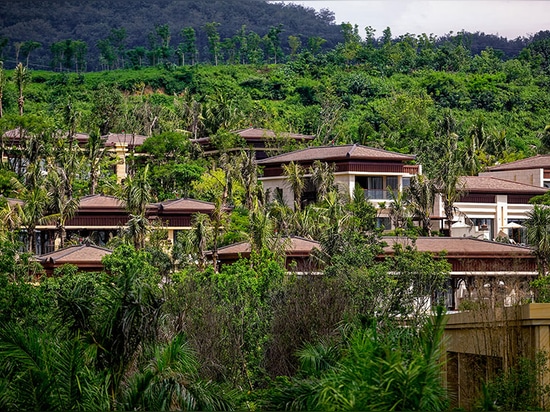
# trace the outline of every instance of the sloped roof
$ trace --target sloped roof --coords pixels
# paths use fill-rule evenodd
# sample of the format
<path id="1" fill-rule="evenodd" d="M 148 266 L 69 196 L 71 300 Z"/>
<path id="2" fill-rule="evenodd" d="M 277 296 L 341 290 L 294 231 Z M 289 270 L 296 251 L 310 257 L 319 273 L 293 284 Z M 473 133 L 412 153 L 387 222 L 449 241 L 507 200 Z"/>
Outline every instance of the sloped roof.
<path id="1" fill-rule="evenodd" d="M 316 137 L 312 135 L 308 135 L 286 132 L 274 132 L 273 130 L 258 128 L 250 128 L 231 131 L 231 133 L 239 135 L 241 137 L 245 140 L 262 140 L 268 138 L 288 138 L 298 140 L 312 140 Z M 201 137 L 203 138 L 191 139 L 192 142 L 201 144 L 205 145 L 211 141 L 211 137 Z"/>
<path id="2" fill-rule="evenodd" d="M 120 200 L 113 196 L 112 196 L 98 194 L 94 195 L 90 195 L 82 197 L 79 202 L 79 209 L 86 208 L 100 209 L 109 208 L 124 209 L 124 204 Z"/>
<path id="3" fill-rule="evenodd" d="M 327 161 L 348 160 L 364 160 L 387 161 L 408 161 L 416 159 L 414 155 L 408 155 L 355 144 L 350 145 L 328 146 L 312 147 L 275 156 L 258 161 L 257 163 L 261 165 L 268 165 L 295 162 L 311 162 L 315 160 Z"/>
<path id="4" fill-rule="evenodd" d="M 286 254 L 290 256 L 300 256 L 309 255 L 314 248 L 320 249 L 320 243 L 316 241 L 296 236 L 290 236 L 290 241 L 286 246 Z M 230 245 L 218 249 L 218 253 L 219 257 L 234 255 L 241 255 L 246 256 L 250 254 L 251 250 L 251 246 L 249 242 L 242 242 Z M 282 240 L 285 242 L 288 238 Z"/>
<path id="5" fill-rule="evenodd" d="M 159 211 L 170 212 L 175 211 L 179 212 L 183 211 L 198 212 L 205 212 L 203 213 L 211 212 L 215 209 L 215 205 L 213 203 L 187 198 L 183 198 L 179 199 L 169 200 L 162 202 L 154 204 L 159 207 Z"/>
<path id="6" fill-rule="evenodd" d="M 36 257 L 38 261 L 45 264 L 54 264 L 58 265 L 65 264 L 100 264 L 103 257 L 112 253 L 113 252 L 109 249 L 93 245 L 83 244 L 84 245 L 72 246 Z"/>
<path id="7" fill-rule="evenodd" d="M 464 190 L 468 193 L 499 193 L 508 194 L 512 193 L 517 194 L 544 194 L 548 189 L 537 186 L 516 182 L 489 176 L 461 176 L 461 181 L 464 185 Z"/>
<path id="8" fill-rule="evenodd" d="M 259 128 L 250 128 L 238 130 L 231 132 L 238 135 L 245 139 L 251 139 L 272 138 L 281 137 L 286 138 L 290 138 L 298 140 L 313 140 L 315 136 L 311 135 L 307 135 L 287 132 L 283 132 L 277 133 L 272 130 Z"/>
<path id="9" fill-rule="evenodd" d="M 15 143 L 22 137 L 28 137 L 28 131 L 20 128 L 15 128 L 17 129 L 13 129 L 6 131 L 2 136 L 9 139 Z M 89 134 L 85 133 L 74 133 L 74 139 L 80 144 L 84 144 L 88 142 L 89 138 Z M 69 133 L 60 131 L 59 133 L 62 133 L 62 136 L 66 137 Z"/>
<path id="10" fill-rule="evenodd" d="M 14 198 L 5 197 L 2 195 L 0 195 L 0 200 L 3 199 L 5 199 L 7 203 L 10 207 L 14 207 L 17 205 L 22 206 L 26 203 L 23 200 Z"/>
<path id="11" fill-rule="evenodd" d="M 505 171 L 512 170 L 529 169 L 546 168 L 550 168 L 550 155 L 537 155 L 535 156 L 499 165 L 494 166 L 487 168 L 487 171 Z"/>
<path id="12" fill-rule="evenodd" d="M 131 147 L 141 146 L 148 137 L 143 135 L 134 134 L 128 133 L 118 133 L 116 134 L 110 133 L 100 137 L 105 141 L 104 146 L 114 146 L 117 144 L 126 144 Z"/>
<path id="13" fill-rule="evenodd" d="M 423 252 L 429 252 L 437 254 L 444 252 L 448 258 L 485 258 L 489 257 L 508 258 L 534 258 L 532 248 L 527 247 L 467 237 L 418 237 L 414 243 L 418 251 Z M 389 237 L 383 237 L 383 240 L 389 245 L 384 247 L 385 254 L 392 254 L 394 244 L 401 244 L 404 246 L 413 246 L 413 241 L 407 238 Z"/>

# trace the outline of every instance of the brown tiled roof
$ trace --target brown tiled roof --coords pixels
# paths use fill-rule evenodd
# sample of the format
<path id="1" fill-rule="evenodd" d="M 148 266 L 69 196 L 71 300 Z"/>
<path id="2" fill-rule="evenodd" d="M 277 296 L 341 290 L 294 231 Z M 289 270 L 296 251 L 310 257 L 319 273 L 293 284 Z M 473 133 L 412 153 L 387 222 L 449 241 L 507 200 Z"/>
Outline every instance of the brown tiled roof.
<path id="1" fill-rule="evenodd" d="M 22 200 L 13 198 L 9 198 L 5 197 L 2 195 L 0 195 L 0 199 L 5 199 L 8 205 L 13 208 L 14 207 L 17 205 L 23 206 L 26 203 Z"/>
<path id="2" fill-rule="evenodd" d="M 147 138 L 147 136 L 128 133 L 122 133 L 114 134 L 110 133 L 107 135 L 102 136 L 102 138 L 105 142 L 105 146 L 114 146 L 120 143 L 126 144 L 130 147 L 134 147 L 142 145 Z"/>
<path id="3" fill-rule="evenodd" d="M 113 196 L 97 194 L 98 195 L 91 195 L 85 196 L 80 199 L 79 208 L 81 209 L 85 208 L 96 209 L 102 209 L 109 208 L 124 209 L 124 204 L 120 200 Z"/>
<path id="4" fill-rule="evenodd" d="M 550 155 L 538 155 L 531 157 L 504 164 L 494 166 L 487 168 L 487 171 L 505 171 L 510 170 L 529 169 L 546 168 L 550 168 Z"/>
<path id="5" fill-rule="evenodd" d="M 319 250 L 320 246 L 319 242 L 296 236 L 290 236 L 290 242 L 286 247 L 286 254 L 289 256 L 302 256 L 309 255 L 315 247 Z M 250 254 L 251 250 L 250 243 L 246 242 L 235 243 L 218 249 L 218 255 L 221 257 L 228 255 L 241 255 L 246 256 Z"/>
<path id="6" fill-rule="evenodd" d="M 408 161 L 416 159 L 414 155 L 408 155 L 354 144 L 352 145 L 329 146 L 313 147 L 283 154 L 258 161 L 257 163 L 261 165 L 266 165 L 279 164 L 293 162 L 310 162 L 316 160 L 328 161 L 347 160 L 367 160 L 390 161 Z"/>
<path id="7" fill-rule="evenodd" d="M 17 143 L 20 137 L 24 137 L 28 136 L 28 132 L 24 129 L 15 128 L 17 129 L 13 129 L 6 131 L 2 137 L 10 139 L 13 143 Z M 89 134 L 83 133 L 75 133 L 74 137 L 77 142 L 81 145 L 86 144 L 89 139 Z M 63 136 L 67 136 L 67 132 L 61 132 L 59 133 L 64 133 Z"/>
<path id="8" fill-rule="evenodd" d="M 285 138 L 289 138 L 297 140 L 312 140 L 316 137 L 312 135 L 307 135 L 287 132 L 283 132 L 277 133 L 272 130 L 267 129 L 255 128 L 246 128 L 248 129 L 235 130 L 230 133 L 236 134 L 246 140 L 261 140 L 267 138 L 274 138 L 278 137 Z M 206 144 L 211 141 L 211 137 L 201 137 L 203 138 L 191 139 L 192 142 L 202 144 Z"/>
<path id="9" fill-rule="evenodd" d="M 548 189 L 535 186 L 497 178 L 488 176 L 462 176 L 461 181 L 464 185 L 464 190 L 468 193 L 497 193 L 508 194 L 512 193 L 539 194 L 545 193 Z"/>
<path id="10" fill-rule="evenodd" d="M 507 257 L 511 258 L 518 257 L 533 257 L 533 253 L 532 249 L 527 247 L 465 237 L 420 237 L 415 240 L 416 249 L 421 252 L 430 252 L 436 254 L 444 252 L 448 258 L 477 258 L 498 257 L 503 258 Z M 405 246 L 413 245 L 413 241 L 407 238 L 387 237 L 382 238 L 389 245 L 383 248 L 386 254 L 393 254 L 393 244 L 401 244 Z"/>
<path id="11" fill-rule="evenodd" d="M 248 128 L 246 129 L 238 130 L 231 132 L 238 135 L 245 139 L 251 139 L 272 138 L 281 137 L 286 138 L 290 138 L 300 140 L 313 140 L 315 136 L 293 133 L 285 132 L 277 133 L 272 130 L 265 129 L 259 128 Z"/>
<path id="12" fill-rule="evenodd" d="M 103 257 L 112 253 L 111 249 L 108 249 L 93 245 L 89 245 L 83 244 L 84 245 L 73 246 L 69 247 L 36 257 L 42 263 L 58 264 L 58 265 L 70 263 L 73 264 L 84 264 L 95 263 L 100 264 Z"/>
<path id="13" fill-rule="evenodd" d="M 161 211 L 174 211 L 181 212 L 179 211 L 201 212 L 206 213 L 211 212 L 215 209 L 215 205 L 213 203 L 187 198 L 180 198 L 182 199 L 169 200 L 155 204 L 159 209 Z"/>

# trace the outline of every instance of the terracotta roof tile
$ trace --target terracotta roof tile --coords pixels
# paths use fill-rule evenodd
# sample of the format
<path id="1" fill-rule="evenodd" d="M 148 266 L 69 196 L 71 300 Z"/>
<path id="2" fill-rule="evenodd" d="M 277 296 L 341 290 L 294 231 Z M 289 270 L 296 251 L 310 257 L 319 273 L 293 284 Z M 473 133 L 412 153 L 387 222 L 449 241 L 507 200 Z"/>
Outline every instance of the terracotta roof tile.
<path id="1" fill-rule="evenodd" d="M 12 129 L 5 132 L 2 137 L 6 138 L 11 139 L 14 144 L 22 137 L 26 137 L 30 134 L 25 129 L 15 128 L 17 129 Z M 89 139 L 89 134 L 83 133 L 75 133 L 74 137 L 77 142 L 82 145 L 87 143 Z M 68 133 L 59 130 L 60 136 L 67 136 Z"/>
<path id="2" fill-rule="evenodd" d="M 119 143 L 126 144 L 133 147 L 142 145 L 148 137 L 143 135 L 134 135 L 130 133 L 122 133 L 114 134 L 110 133 L 107 135 L 101 136 L 105 142 L 105 146 L 114 146 Z"/>
<path id="3" fill-rule="evenodd" d="M 40 262 L 45 263 L 63 264 L 68 263 L 100 263 L 103 257 L 112 253 L 111 249 L 108 249 L 93 245 L 80 245 L 76 246 L 73 246 L 58 250 L 57 251 L 42 255 L 37 258 Z"/>
<path id="4" fill-rule="evenodd" d="M 206 212 L 210 212 L 214 210 L 216 206 L 212 203 L 188 198 L 182 198 L 180 199 L 169 200 L 162 202 L 156 203 L 160 210 L 169 211 L 179 211 L 183 210 L 185 211 Z"/>
<path id="5" fill-rule="evenodd" d="M 409 155 L 354 144 L 354 145 L 325 146 L 308 148 L 275 156 L 256 162 L 261 165 L 268 165 L 295 162 L 310 162 L 316 160 L 328 161 L 345 160 L 369 160 L 392 161 L 408 161 L 416 159 L 414 155 Z"/>
<path id="6" fill-rule="evenodd" d="M 514 193 L 541 194 L 546 193 L 548 189 L 537 186 L 530 185 L 502 179 L 488 176 L 463 176 L 461 180 L 464 185 L 464 188 L 467 193 L 500 193 L 505 194 Z"/>
<path id="7" fill-rule="evenodd" d="M 91 195 L 85 196 L 80 199 L 79 208 L 117 208 L 124 209 L 124 204 L 120 200 L 113 196 L 111 196 L 96 194 L 98 195 Z"/>
<path id="8" fill-rule="evenodd" d="M 245 139 L 249 138 L 251 139 L 255 138 L 259 139 L 264 138 L 277 138 L 275 137 L 290 138 L 300 140 L 313 140 L 315 136 L 293 133 L 285 132 L 277 133 L 272 130 L 265 129 L 259 128 L 248 128 L 246 129 L 238 130 L 231 132 L 238 135 Z"/>
<path id="9" fill-rule="evenodd" d="M 494 166 L 487 168 L 487 171 L 501 171 L 512 170 L 527 169 L 546 168 L 550 168 L 550 155 L 538 155 L 531 157 L 504 164 Z"/>
<path id="10" fill-rule="evenodd" d="M 438 254 L 445 251 L 448 257 L 469 257 L 469 258 L 493 256 L 508 257 L 533 257 L 533 252 L 531 248 L 527 247 L 496 242 L 473 238 L 457 237 L 418 237 L 415 242 L 417 250 L 421 252 L 429 252 Z M 385 237 L 382 239 L 389 245 L 384 248 L 385 253 L 392 253 L 394 244 L 402 243 L 405 246 L 413 244 L 412 240 L 407 238 Z"/>
<path id="11" fill-rule="evenodd" d="M 296 236 L 290 236 L 290 243 L 286 248 L 286 253 L 290 255 L 301 254 L 310 254 L 314 248 L 320 249 L 320 245 L 319 242 Z M 218 249 L 218 253 L 220 257 L 227 255 L 239 255 L 237 254 L 247 255 L 251 252 L 250 243 L 246 242 L 235 243 Z"/>
<path id="12" fill-rule="evenodd" d="M 4 197 L 3 195 L 0 195 L 0 200 L 3 199 L 5 199 L 8 205 L 12 208 L 16 206 L 17 205 L 22 206 L 26 203 L 24 201 L 19 199 L 13 198 Z"/>

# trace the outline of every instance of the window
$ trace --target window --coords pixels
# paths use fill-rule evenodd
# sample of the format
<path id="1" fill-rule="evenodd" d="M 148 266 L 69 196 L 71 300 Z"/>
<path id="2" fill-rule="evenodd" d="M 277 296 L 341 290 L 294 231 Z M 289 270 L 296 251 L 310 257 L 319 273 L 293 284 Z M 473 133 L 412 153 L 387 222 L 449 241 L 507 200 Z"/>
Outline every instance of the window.
<path id="1" fill-rule="evenodd" d="M 377 228 L 381 228 L 384 230 L 391 230 L 391 221 L 389 217 L 377 217 L 376 220 L 376 224 Z"/>
<path id="2" fill-rule="evenodd" d="M 395 191 L 398 190 L 398 177 L 396 176 L 390 176 L 386 177 L 386 187 L 391 189 Z"/>

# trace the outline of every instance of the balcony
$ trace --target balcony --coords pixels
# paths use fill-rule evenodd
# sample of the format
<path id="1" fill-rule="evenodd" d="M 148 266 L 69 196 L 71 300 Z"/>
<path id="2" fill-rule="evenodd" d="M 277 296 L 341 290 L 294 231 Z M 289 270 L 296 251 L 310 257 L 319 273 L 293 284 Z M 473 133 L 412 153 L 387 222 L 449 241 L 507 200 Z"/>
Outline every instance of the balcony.
<path id="1" fill-rule="evenodd" d="M 393 190 L 373 189 L 364 189 L 364 194 L 366 199 L 373 200 L 392 200 L 397 194 L 397 190 Z"/>

